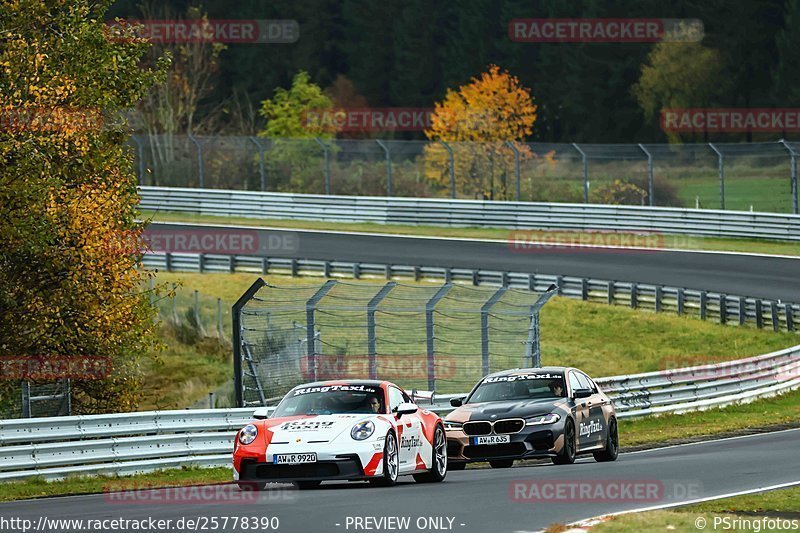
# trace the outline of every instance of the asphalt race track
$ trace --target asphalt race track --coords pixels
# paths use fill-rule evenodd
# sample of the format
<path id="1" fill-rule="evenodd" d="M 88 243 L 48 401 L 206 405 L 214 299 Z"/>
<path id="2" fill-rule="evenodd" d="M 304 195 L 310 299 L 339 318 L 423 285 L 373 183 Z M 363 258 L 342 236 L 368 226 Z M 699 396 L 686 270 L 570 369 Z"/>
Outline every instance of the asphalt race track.
<path id="1" fill-rule="evenodd" d="M 515 250 L 505 242 L 409 237 L 389 235 L 255 228 L 272 235 L 289 235 L 296 245 L 287 249 L 272 247 L 267 254 L 272 257 L 374 263 L 496 270 L 587 277 L 608 280 L 658 284 L 800 303 L 800 286 L 797 276 L 800 271 L 800 260 L 785 257 L 722 253 L 710 253 L 658 250 L 640 250 L 604 248 L 574 248 L 549 246 L 521 251 Z M 150 228 L 160 231 L 188 227 L 185 225 L 153 223 Z M 190 225 L 193 230 L 215 231 L 214 226 Z"/>
<path id="2" fill-rule="evenodd" d="M 394 529 L 398 531 L 455 531 L 485 533 L 512 531 L 535 531 L 555 522 L 566 523 L 608 513 L 724 495 L 735 492 L 800 481 L 800 429 L 779 432 L 624 454 L 614 463 L 597 463 L 589 456 L 570 466 L 538 465 L 499 470 L 484 469 L 450 472 L 443 484 L 417 484 L 407 477 L 394 488 L 374 488 L 365 483 L 327 483 L 317 490 L 300 491 L 281 485 L 259 495 L 260 501 L 209 503 L 195 505 L 155 502 L 144 493 L 138 502 L 114 501 L 108 494 L 33 500 L 0 504 L 0 517 L 29 519 L 36 523 L 40 517 L 90 519 L 114 518 L 143 519 L 149 518 L 178 520 L 182 517 L 278 517 L 280 532 L 385 531 L 375 522 L 362 522 L 363 527 L 356 528 L 355 517 L 410 517 L 408 526 Z M 550 501 L 515 501 L 514 496 L 538 494 Z M 580 489 L 567 489 L 571 486 L 588 487 L 592 497 L 580 497 Z M 517 482 L 523 482 L 524 491 L 516 492 Z M 569 496 L 570 490 L 576 490 L 577 497 Z M 226 532 L 234 530 L 229 522 Z M 241 532 L 254 529 L 236 528 Z"/>

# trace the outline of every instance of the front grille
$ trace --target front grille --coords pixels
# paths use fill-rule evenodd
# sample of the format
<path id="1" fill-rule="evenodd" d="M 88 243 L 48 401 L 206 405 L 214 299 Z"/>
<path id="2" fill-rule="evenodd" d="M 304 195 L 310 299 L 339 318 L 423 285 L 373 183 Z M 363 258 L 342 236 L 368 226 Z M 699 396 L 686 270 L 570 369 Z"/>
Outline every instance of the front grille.
<path id="1" fill-rule="evenodd" d="M 493 429 L 496 434 L 511 434 L 520 432 L 525 426 L 525 421 L 521 419 L 509 419 L 505 420 L 500 420 L 494 423 Z"/>
<path id="2" fill-rule="evenodd" d="M 492 423 L 483 421 L 479 421 L 477 422 L 467 422 L 463 424 L 463 429 L 465 434 L 470 436 L 490 435 L 492 428 Z"/>
<path id="3" fill-rule="evenodd" d="M 464 456 L 471 459 L 490 458 L 494 457 L 515 456 L 523 455 L 528 450 L 523 443 L 508 443 L 510 444 L 480 445 L 466 446 L 464 449 Z"/>
<path id="4" fill-rule="evenodd" d="M 295 479 L 307 477 L 330 477 L 337 476 L 340 472 L 338 465 L 331 463 L 307 463 L 309 464 L 287 465 L 261 464 L 256 468 L 256 476 L 261 479 Z"/>

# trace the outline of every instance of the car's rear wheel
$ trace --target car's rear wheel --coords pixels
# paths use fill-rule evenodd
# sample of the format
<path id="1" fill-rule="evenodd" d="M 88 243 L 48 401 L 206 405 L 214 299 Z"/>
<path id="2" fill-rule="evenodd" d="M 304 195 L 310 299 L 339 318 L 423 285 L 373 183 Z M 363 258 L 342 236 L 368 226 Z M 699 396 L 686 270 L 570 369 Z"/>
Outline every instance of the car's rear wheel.
<path id="1" fill-rule="evenodd" d="M 438 425 L 435 427 L 432 449 L 432 467 L 430 471 L 422 474 L 416 474 L 412 477 L 418 482 L 439 482 L 443 481 L 446 475 L 448 466 L 447 455 L 447 446 L 445 432 L 442 426 Z"/>
<path id="2" fill-rule="evenodd" d="M 265 491 L 267 483 L 265 482 L 239 481 L 237 484 L 240 490 L 247 492 L 256 492 Z"/>
<path id="3" fill-rule="evenodd" d="M 383 474 L 380 478 L 374 479 L 370 479 L 370 483 L 380 486 L 392 486 L 396 484 L 399 473 L 399 450 L 397 444 L 397 440 L 394 433 L 391 431 L 386 435 L 383 453 Z"/>
<path id="4" fill-rule="evenodd" d="M 321 481 L 296 481 L 295 484 L 298 488 L 298 489 L 305 490 L 313 489 L 317 488 L 321 485 Z"/>
<path id="5" fill-rule="evenodd" d="M 510 459 L 506 460 L 490 460 L 489 463 L 492 468 L 510 468 L 514 465 L 514 460 Z"/>
<path id="6" fill-rule="evenodd" d="M 571 419 L 567 419 L 564 430 L 564 443 L 561 451 L 557 456 L 552 458 L 552 462 L 555 464 L 570 464 L 574 463 L 576 454 L 576 448 L 575 429 L 574 424 Z"/>
<path id="7" fill-rule="evenodd" d="M 595 452 L 593 455 L 596 461 L 601 462 L 608 462 L 617 460 L 619 450 L 618 437 L 618 429 L 616 419 L 612 418 L 609 423 L 606 441 L 606 447 L 603 451 Z"/>

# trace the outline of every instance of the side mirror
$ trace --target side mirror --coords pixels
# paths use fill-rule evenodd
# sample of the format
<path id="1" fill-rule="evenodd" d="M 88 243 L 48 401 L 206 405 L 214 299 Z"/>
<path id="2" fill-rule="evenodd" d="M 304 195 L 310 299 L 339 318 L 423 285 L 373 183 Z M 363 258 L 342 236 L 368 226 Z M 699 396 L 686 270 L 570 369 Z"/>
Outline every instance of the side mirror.
<path id="1" fill-rule="evenodd" d="M 416 413 L 419 409 L 417 405 L 412 403 L 401 403 L 397 408 L 396 413 L 398 417 L 411 414 Z"/>
<path id="2" fill-rule="evenodd" d="M 258 420 L 267 419 L 269 418 L 270 414 L 274 409 L 273 407 L 261 407 L 254 410 L 253 417 Z"/>
<path id="3" fill-rule="evenodd" d="M 575 389 L 573 392 L 573 397 L 576 399 L 588 398 L 588 397 L 592 396 L 593 393 L 591 389 Z"/>
<path id="4" fill-rule="evenodd" d="M 452 398 L 450 401 L 450 405 L 453 407 L 459 407 L 463 405 L 463 402 L 464 398 Z"/>

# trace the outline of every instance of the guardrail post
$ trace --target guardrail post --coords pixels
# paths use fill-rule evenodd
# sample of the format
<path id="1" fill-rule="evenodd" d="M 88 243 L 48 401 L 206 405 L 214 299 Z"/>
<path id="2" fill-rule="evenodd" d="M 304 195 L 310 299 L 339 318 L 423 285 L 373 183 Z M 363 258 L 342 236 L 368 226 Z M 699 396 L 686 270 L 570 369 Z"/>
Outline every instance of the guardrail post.
<path id="1" fill-rule="evenodd" d="M 291 276 L 293 277 L 297 277 L 298 273 L 298 264 L 297 259 L 292 258 L 290 262 L 290 268 Z"/>
<path id="2" fill-rule="evenodd" d="M 581 298 L 584 302 L 588 300 L 588 280 L 585 278 L 581 278 Z"/>
<path id="3" fill-rule="evenodd" d="M 324 160 L 323 163 L 324 167 L 323 167 L 325 182 L 325 194 L 330 196 L 331 192 L 331 183 L 329 167 L 329 150 L 327 145 L 319 138 L 315 136 L 314 140 L 322 147 Z"/>
<path id="4" fill-rule="evenodd" d="M 241 312 L 244 307 L 261 288 L 267 284 L 259 277 L 250 287 L 232 306 L 232 332 L 233 348 L 234 380 L 234 397 L 236 407 L 244 407 L 244 385 L 242 377 L 242 335 Z"/>
<path id="5" fill-rule="evenodd" d="M 258 137 L 250 136 L 249 140 L 256 145 L 259 150 L 259 164 L 260 186 L 261 192 L 266 191 L 266 184 L 265 163 L 264 148 L 257 138 Z"/>
<path id="6" fill-rule="evenodd" d="M 140 185 L 145 185 L 144 180 L 144 165 L 143 146 L 137 135 L 132 135 L 131 138 L 136 144 L 137 146 L 138 180 Z"/>
<path id="7" fill-rule="evenodd" d="M 663 296 L 662 292 L 662 287 L 659 285 L 655 286 L 654 303 L 654 308 L 657 313 L 662 311 L 662 300 Z"/>
<path id="8" fill-rule="evenodd" d="M 588 166 L 588 160 L 587 156 L 577 143 L 572 143 L 572 146 L 578 151 L 582 158 L 583 171 L 584 191 L 584 203 L 589 203 L 589 189 Z"/>
<path id="9" fill-rule="evenodd" d="M 385 274 L 385 279 L 387 280 L 391 280 L 392 278 L 392 276 L 391 265 L 387 264 L 384 266 Z"/>
<path id="10" fill-rule="evenodd" d="M 516 201 L 519 202 L 521 198 L 521 187 L 520 164 L 520 153 L 516 146 L 510 141 L 506 141 L 506 145 L 511 149 L 514 155 L 514 168 L 516 184 Z"/>
<path id="11" fill-rule="evenodd" d="M 631 308 L 636 309 L 638 306 L 638 283 L 632 283 L 631 285 L 630 304 Z"/>
<path id="12" fill-rule="evenodd" d="M 713 143 L 708 143 L 711 149 L 717 154 L 718 158 L 718 168 L 720 187 L 720 209 L 725 209 L 725 198 L 724 175 L 724 156 L 721 151 L 716 148 Z"/>
<path id="13" fill-rule="evenodd" d="M 788 145 L 782 138 L 779 142 L 789 151 L 790 155 L 791 190 L 793 210 L 793 214 L 798 214 L 798 188 L 797 155 L 793 148 Z"/>
<path id="14" fill-rule="evenodd" d="M 204 175 L 204 162 L 202 145 L 190 132 L 187 137 L 196 145 L 197 149 L 197 155 L 199 179 L 199 188 L 205 188 Z"/>
<path id="15" fill-rule="evenodd" d="M 360 264 L 358 263 L 353 263 L 352 270 L 353 279 L 359 279 L 360 277 Z"/>
<path id="16" fill-rule="evenodd" d="M 727 320 L 727 295 L 723 294 L 719 294 L 719 310 L 720 314 L 719 323 L 722 324 L 726 324 Z"/>
<path id="17" fill-rule="evenodd" d="M 414 266 L 413 269 L 413 277 L 414 281 L 419 281 L 421 278 L 421 268 L 418 266 Z"/>
<path id="18" fill-rule="evenodd" d="M 700 291 L 700 318 L 705 321 L 707 317 L 707 293 L 704 291 Z"/>
<path id="19" fill-rule="evenodd" d="M 445 267 L 444 270 L 444 279 L 445 283 L 451 283 L 452 281 L 452 275 L 451 268 L 449 267 Z"/>
<path id="20" fill-rule="evenodd" d="M 204 262 L 205 257 L 203 252 L 202 254 L 202 252 L 198 254 L 198 269 L 200 273 L 204 272 Z"/>
<path id="21" fill-rule="evenodd" d="M 480 281 L 479 275 L 479 271 L 477 270 L 473 270 L 472 273 L 472 282 L 473 286 L 478 286 Z"/>
<path id="22" fill-rule="evenodd" d="M 509 279 L 508 272 L 503 271 L 502 273 L 501 271 L 501 286 L 505 288 L 509 287 Z"/>
<path id="23" fill-rule="evenodd" d="M 456 199 L 455 171 L 454 166 L 454 154 L 452 149 L 445 141 L 441 140 L 439 142 L 443 145 L 448 152 L 449 160 L 449 168 L 450 186 L 451 198 Z"/>
<path id="24" fill-rule="evenodd" d="M 367 324 L 368 346 L 369 375 L 370 379 L 378 379 L 377 368 L 377 350 L 375 313 L 378 305 L 396 285 L 396 282 L 387 282 L 379 291 L 367 304 Z"/>
<path id="25" fill-rule="evenodd" d="M 652 156 L 641 143 L 637 145 L 644 152 L 647 157 L 648 175 L 648 186 L 649 206 L 655 206 L 654 191 L 654 183 L 653 164 L 653 160 Z"/>
<path id="26" fill-rule="evenodd" d="M 563 276 L 561 275 L 557 275 L 555 281 L 556 290 L 558 295 L 562 295 L 563 291 Z"/>
<path id="27" fill-rule="evenodd" d="M 266 275 L 267 273 L 268 275 L 269 267 L 269 258 L 267 257 L 262 257 L 261 264 L 262 262 L 262 274 Z"/>
<path id="28" fill-rule="evenodd" d="M 780 328 L 780 323 L 777 305 L 775 301 L 770 302 L 771 319 L 773 331 L 777 332 Z"/>
<path id="29" fill-rule="evenodd" d="M 168 273 L 172 270 L 172 255 L 170 252 L 166 252 L 165 255 L 165 268 Z"/>
<path id="30" fill-rule="evenodd" d="M 488 330 L 489 312 L 491 308 L 503 295 L 507 291 L 507 287 L 502 287 L 495 292 L 484 304 L 481 308 L 481 344 L 482 366 L 482 375 L 487 375 L 490 371 L 489 334 Z"/>
<path id="31" fill-rule="evenodd" d="M 608 281 L 607 284 L 607 302 L 610 306 L 614 303 L 615 283 L 614 281 Z"/>
<path id="32" fill-rule="evenodd" d="M 793 317 L 793 313 L 792 304 L 786 303 L 788 304 L 784 304 L 784 308 L 786 319 L 787 327 L 787 331 L 794 331 Z"/>
<path id="33" fill-rule="evenodd" d="M 385 152 L 387 172 L 386 174 L 387 178 L 387 196 L 391 197 L 393 195 L 392 178 L 391 160 L 390 155 L 390 151 L 387 145 L 377 138 L 376 141 L 381 147 Z"/>
<path id="34" fill-rule="evenodd" d="M 756 325 L 758 329 L 763 329 L 763 307 L 761 299 L 755 299 L 755 307 L 756 321 Z"/>
<path id="35" fill-rule="evenodd" d="M 441 300 L 452 287 L 452 284 L 444 284 L 426 303 L 425 312 L 426 310 L 426 334 L 427 356 L 427 367 L 428 389 L 432 391 L 435 390 L 436 381 L 435 358 L 434 319 L 434 312 L 436 304 Z"/>
<path id="36" fill-rule="evenodd" d="M 319 302 L 337 283 L 335 280 L 328 280 L 306 303 L 306 334 L 307 360 L 308 368 L 311 373 L 311 380 L 316 381 L 316 363 L 315 314 L 316 306 Z"/>
<path id="37" fill-rule="evenodd" d="M 738 306 L 739 310 L 738 317 L 739 325 L 744 325 L 746 321 L 746 299 L 740 296 L 738 299 Z"/>
<path id="38" fill-rule="evenodd" d="M 533 292 L 534 290 L 535 292 L 536 280 L 536 275 L 533 273 L 529 273 L 528 276 L 528 290 Z"/>
<path id="39" fill-rule="evenodd" d="M 676 306 L 677 304 L 677 311 L 678 317 L 682 315 L 684 311 L 684 304 L 685 296 L 683 288 L 678 288 L 677 291 Z"/>

